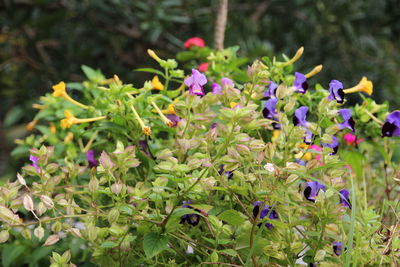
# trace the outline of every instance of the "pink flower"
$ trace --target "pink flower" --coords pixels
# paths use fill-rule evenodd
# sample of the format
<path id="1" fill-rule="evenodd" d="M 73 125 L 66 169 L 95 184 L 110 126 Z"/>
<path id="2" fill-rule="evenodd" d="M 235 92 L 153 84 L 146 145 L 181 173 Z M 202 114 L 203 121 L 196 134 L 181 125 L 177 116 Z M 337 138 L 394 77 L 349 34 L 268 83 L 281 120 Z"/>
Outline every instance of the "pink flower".
<path id="1" fill-rule="evenodd" d="M 346 133 L 343 138 L 344 138 L 344 139 L 348 146 L 349 145 L 354 145 L 358 144 L 362 141 L 364 140 L 361 138 L 357 139 L 356 136 L 351 133 Z"/>
<path id="2" fill-rule="evenodd" d="M 184 82 L 189 88 L 189 92 L 190 94 L 203 96 L 204 94 L 203 86 L 207 83 L 207 79 L 205 75 L 200 73 L 198 70 L 194 69 L 192 69 L 192 75 L 184 80 Z"/>
<path id="3" fill-rule="evenodd" d="M 203 39 L 199 37 L 192 37 L 185 41 L 184 46 L 184 47 L 188 49 L 195 46 L 200 47 L 204 47 L 205 45 L 205 43 Z"/>
<path id="4" fill-rule="evenodd" d="M 322 148 L 320 146 L 316 145 L 312 144 L 314 145 L 310 145 L 309 149 L 314 150 L 320 152 L 322 152 Z M 321 159 L 321 155 L 317 155 L 316 154 L 315 159 L 319 161 Z"/>
<path id="5" fill-rule="evenodd" d="M 203 63 L 199 64 L 198 69 L 200 72 L 204 72 L 208 71 L 208 69 L 209 63 L 207 62 L 205 63 Z"/>

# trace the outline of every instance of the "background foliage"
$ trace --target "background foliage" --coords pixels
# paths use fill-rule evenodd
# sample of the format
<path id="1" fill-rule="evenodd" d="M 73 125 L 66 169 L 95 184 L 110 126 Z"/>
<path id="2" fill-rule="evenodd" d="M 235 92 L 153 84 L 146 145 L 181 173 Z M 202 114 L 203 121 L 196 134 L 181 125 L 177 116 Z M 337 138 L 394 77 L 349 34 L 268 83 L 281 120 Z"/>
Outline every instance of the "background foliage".
<path id="1" fill-rule="evenodd" d="M 83 64 L 101 69 L 108 77 L 116 73 L 124 80 L 129 81 L 149 78 L 132 71 L 133 68 L 150 65 L 144 51 L 151 46 L 159 55 L 167 57 L 182 49 L 182 44 L 187 38 L 197 35 L 205 39 L 208 44 L 212 44 L 216 5 L 216 1 L 205 0 L 197 1 L 168 0 L 164 1 L 141 1 L 119 0 L 100 1 L 4 0 L 0 3 L 0 95 L 0 170 L 3 174 L 6 166 L 10 166 L 7 155 L 13 146 L 13 138 L 25 135 L 24 124 L 33 117 L 31 105 L 36 97 L 50 90 L 51 85 L 61 80 L 81 82 L 84 78 L 79 66 Z M 374 98 L 379 102 L 388 98 L 392 106 L 399 104 L 399 91 L 395 88 L 400 82 L 399 72 L 400 0 L 376 1 L 372 0 L 338 1 L 319 0 L 261 1 L 248 1 L 230 0 L 229 5 L 229 15 L 226 36 L 226 46 L 240 44 L 242 54 L 248 55 L 251 59 L 262 56 L 282 53 L 291 54 L 302 44 L 307 49 L 298 69 L 307 72 L 307 66 L 324 63 L 324 75 L 318 75 L 319 82 L 326 84 L 332 79 L 340 79 L 347 87 L 356 84 L 362 75 L 368 76 L 375 84 Z M 9 168 L 7 174 L 14 174 L 13 168 Z"/>

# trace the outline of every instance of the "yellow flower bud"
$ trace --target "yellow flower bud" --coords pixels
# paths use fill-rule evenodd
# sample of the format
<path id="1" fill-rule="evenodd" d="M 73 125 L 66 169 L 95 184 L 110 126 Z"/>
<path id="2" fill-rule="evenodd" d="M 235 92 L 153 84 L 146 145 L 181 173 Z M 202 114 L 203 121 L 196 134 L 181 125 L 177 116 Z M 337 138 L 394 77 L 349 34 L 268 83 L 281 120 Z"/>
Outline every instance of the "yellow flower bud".
<path id="1" fill-rule="evenodd" d="M 158 62 L 162 61 L 161 60 L 155 53 L 153 50 L 149 49 L 147 51 L 148 55 Z"/>

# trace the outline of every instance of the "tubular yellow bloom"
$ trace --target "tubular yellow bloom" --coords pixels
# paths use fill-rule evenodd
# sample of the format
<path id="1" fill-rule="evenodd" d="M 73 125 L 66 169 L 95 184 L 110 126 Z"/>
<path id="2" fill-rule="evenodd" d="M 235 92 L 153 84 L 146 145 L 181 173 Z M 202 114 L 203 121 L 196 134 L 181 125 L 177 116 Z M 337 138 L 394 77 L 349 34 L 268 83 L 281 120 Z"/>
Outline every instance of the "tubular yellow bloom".
<path id="1" fill-rule="evenodd" d="M 296 52 L 296 53 L 293 58 L 288 61 L 285 63 L 283 64 L 286 66 L 292 64 L 298 60 L 302 55 L 304 51 L 304 47 L 300 47 Z"/>
<path id="2" fill-rule="evenodd" d="M 74 136 L 72 132 L 68 132 L 67 136 L 64 138 L 64 143 L 67 143 L 73 140 Z"/>
<path id="3" fill-rule="evenodd" d="M 161 60 L 155 53 L 153 50 L 149 49 L 147 51 L 148 55 L 158 62 L 162 61 Z"/>
<path id="4" fill-rule="evenodd" d="M 69 96 L 66 91 L 66 86 L 64 82 L 62 81 L 52 87 L 54 91 L 53 94 L 53 96 L 57 97 L 61 97 L 73 104 L 74 104 L 84 109 L 88 109 L 88 106 L 87 106 L 76 101 Z"/>
<path id="5" fill-rule="evenodd" d="M 230 102 L 230 106 L 232 109 L 238 104 L 236 102 Z"/>
<path id="6" fill-rule="evenodd" d="M 155 103 L 154 101 L 151 101 L 151 103 L 156 110 L 159 115 L 165 124 L 169 127 L 173 127 L 174 123 L 166 117 Z"/>
<path id="7" fill-rule="evenodd" d="M 25 128 L 27 129 L 25 130 L 32 131 L 34 129 L 38 121 L 39 120 L 35 119 L 33 120 L 27 124 Z"/>
<path id="8" fill-rule="evenodd" d="M 136 119 L 140 125 L 144 134 L 148 136 L 152 135 L 151 134 L 151 128 L 145 125 L 143 121 L 138 114 L 136 110 L 133 106 L 131 106 L 131 110 L 132 110 Z"/>
<path id="9" fill-rule="evenodd" d="M 61 121 L 61 127 L 65 129 L 66 128 L 70 128 L 72 125 L 82 123 L 92 122 L 100 120 L 106 119 L 106 116 L 101 116 L 92 118 L 80 119 L 76 118 L 70 111 L 66 110 L 65 109 L 64 114 L 66 118 L 62 120 Z"/>
<path id="10" fill-rule="evenodd" d="M 345 93 L 363 92 L 367 93 L 368 95 L 372 95 L 373 91 L 373 83 L 370 81 L 364 76 L 357 85 L 351 88 L 345 89 L 342 91 Z"/>
<path id="11" fill-rule="evenodd" d="M 174 106 L 173 104 L 169 104 L 167 109 L 163 110 L 162 111 L 163 114 L 176 115 L 175 108 L 174 110 Z"/>
<path id="12" fill-rule="evenodd" d="M 153 89 L 158 90 L 164 90 L 164 86 L 160 81 L 157 75 L 155 76 L 154 76 L 151 83 L 152 83 L 152 85 Z"/>
<path id="13" fill-rule="evenodd" d="M 322 70 L 323 66 L 324 65 L 317 65 L 313 70 L 306 74 L 305 75 L 306 78 L 309 78 L 317 74 Z"/>

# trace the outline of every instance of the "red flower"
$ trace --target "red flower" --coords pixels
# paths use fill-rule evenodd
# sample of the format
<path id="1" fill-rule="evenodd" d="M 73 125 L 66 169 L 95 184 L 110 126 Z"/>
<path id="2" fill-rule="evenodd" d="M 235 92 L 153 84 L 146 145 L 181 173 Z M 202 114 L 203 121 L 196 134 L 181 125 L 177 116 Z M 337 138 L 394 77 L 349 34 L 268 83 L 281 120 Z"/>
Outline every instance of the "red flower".
<path id="1" fill-rule="evenodd" d="M 209 63 L 205 62 L 207 63 L 203 63 L 199 64 L 198 69 L 200 72 L 206 72 L 208 69 Z"/>
<path id="2" fill-rule="evenodd" d="M 189 48 L 194 47 L 192 46 L 204 47 L 205 45 L 205 44 L 204 40 L 198 37 L 192 37 L 185 41 L 184 46 L 184 47 L 188 49 Z"/>

